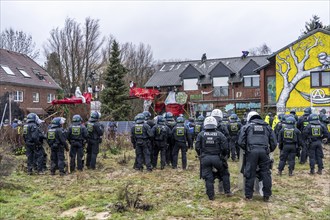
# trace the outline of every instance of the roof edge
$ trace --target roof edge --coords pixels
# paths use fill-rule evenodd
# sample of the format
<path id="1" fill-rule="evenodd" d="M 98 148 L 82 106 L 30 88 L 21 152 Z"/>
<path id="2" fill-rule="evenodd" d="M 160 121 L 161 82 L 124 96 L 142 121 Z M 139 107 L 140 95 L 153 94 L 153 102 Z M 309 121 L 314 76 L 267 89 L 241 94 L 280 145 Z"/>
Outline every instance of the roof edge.
<path id="1" fill-rule="evenodd" d="M 318 32 L 322 32 L 322 33 L 330 35 L 330 31 L 320 28 L 316 29 L 306 34 L 300 38 L 299 38 L 286 46 L 278 50 L 267 57 L 267 61 L 268 60 L 273 57 L 277 55 L 279 53 L 283 51 L 289 47 L 297 43 L 298 42 L 303 40 Z"/>

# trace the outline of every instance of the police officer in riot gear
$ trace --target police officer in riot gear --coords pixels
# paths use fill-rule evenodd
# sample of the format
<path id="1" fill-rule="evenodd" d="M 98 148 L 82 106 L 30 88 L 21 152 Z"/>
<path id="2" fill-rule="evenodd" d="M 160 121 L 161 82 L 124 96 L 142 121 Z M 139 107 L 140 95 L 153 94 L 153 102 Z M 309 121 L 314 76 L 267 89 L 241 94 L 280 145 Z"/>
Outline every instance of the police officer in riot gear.
<path id="1" fill-rule="evenodd" d="M 245 194 L 246 200 L 251 200 L 253 196 L 254 181 L 255 181 L 257 166 L 259 166 L 260 170 L 260 174 L 263 181 L 263 191 L 264 201 L 268 201 L 272 193 L 271 190 L 272 184 L 270 167 L 271 161 L 269 155 L 269 153 L 274 151 L 276 147 L 276 138 L 274 133 L 270 126 L 265 122 L 262 119 L 258 113 L 253 111 L 248 114 L 247 118 L 248 124 L 243 127 L 242 128 L 239 136 L 238 143 L 245 152 L 246 156 L 246 163 L 244 167 L 244 175 L 246 179 L 245 186 Z"/>
<path id="2" fill-rule="evenodd" d="M 312 113 L 312 109 L 309 107 L 308 107 L 304 109 L 304 114 L 301 116 L 299 118 L 297 122 L 297 128 L 301 131 L 302 135 L 302 147 L 300 155 L 300 162 L 298 163 L 302 164 L 306 163 L 308 154 L 308 147 L 309 149 L 308 139 L 306 135 L 305 135 L 303 131 L 304 129 L 309 123 L 308 116 Z"/>
<path id="3" fill-rule="evenodd" d="M 147 123 L 150 127 L 151 130 L 155 124 L 153 119 L 151 119 L 151 113 L 149 111 L 145 111 L 141 114 L 144 114 L 145 118 L 145 123 Z M 148 141 L 148 146 L 150 154 L 150 159 L 152 165 L 153 163 L 154 147 L 154 143 L 152 139 L 150 138 Z"/>
<path id="4" fill-rule="evenodd" d="M 243 117 L 241 121 L 241 122 L 243 126 L 247 124 L 247 115 L 246 111 L 243 115 Z M 272 126 L 272 124 L 269 125 Z"/>
<path id="5" fill-rule="evenodd" d="M 175 169 L 177 168 L 178 160 L 178 155 L 180 150 L 181 150 L 182 160 L 182 168 L 185 169 L 186 169 L 187 165 L 187 158 L 186 154 L 187 150 L 187 136 L 188 130 L 184 125 L 184 118 L 182 117 L 178 117 L 176 121 L 177 123 L 175 127 L 173 128 L 172 133 L 174 141 L 174 145 L 172 153 L 173 162 L 172 163 L 172 168 Z"/>
<path id="6" fill-rule="evenodd" d="M 47 136 L 47 141 L 51 149 L 51 175 L 55 175 L 56 168 L 57 170 L 58 168 L 61 176 L 65 175 L 64 166 L 65 166 L 65 162 L 64 149 L 69 152 L 69 148 L 67 144 L 66 139 L 65 132 L 62 126 L 65 123 L 64 118 L 58 117 L 57 117 L 52 120 L 50 128 L 48 129 Z"/>
<path id="7" fill-rule="evenodd" d="M 194 131 L 195 123 L 193 118 L 191 116 L 188 120 L 187 125 L 186 123 L 187 131 L 187 135 L 188 149 L 193 149 L 194 137 L 195 132 Z"/>
<path id="8" fill-rule="evenodd" d="M 238 137 L 239 132 L 242 126 L 237 115 L 236 114 L 232 114 L 229 118 L 229 122 L 227 125 L 228 130 L 229 132 L 230 138 L 228 142 L 229 142 L 229 148 L 231 152 L 231 159 L 236 162 L 236 158 L 239 158 L 239 147 L 237 143 Z"/>
<path id="9" fill-rule="evenodd" d="M 79 115 L 74 115 L 72 119 L 72 123 L 68 130 L 67 134 L 67 138 L 71 146 L 70 151 L 70 171 L 72 172 L 75 170 L 76 166 L 76 159 L 77 161 L 77 169 L 80 171 L 84 170 L 83 169 L 83 164 L 82 160 L 83 156 L 83 148 L 84 142 L 87 138 L 87 131 L 86 127 L 81 124 L 82 120 L 81 116 Z"/>
<path id="10" fill-rule="evenodd" d="M 298 116 L 296 114 L 296 109 L 295 111 L 294 109 L 290 111 L 290 113 L 294 118 L 297 123 L 298 120 Z"/>
<path id="11" fill-rule="evenodd" d="M 154 151 L 152 165 L 155 169 L 157 166 L 158 155 L 160 152 L 160 159 L 161 169 L 164 169 L 166 162 L 166 150 L 168 142 L 171 137 L 171 131 L 169 127 L 165 125 L 165 120 L 163 116 L 158 116 L 157 119 L 157 123 L 151 130 L 152 135 L 153 133 L 154 141 Z"/>
<path id="12" fill-rule="evenodd" d="M 23 138 L 25 142 L 26 146 L 27 164 L 27 171 L 29 175 L 32 175 L 33 173 L 34 158 L 38 159 L 37 160 L 37 170 L 39 174 L 43 174 L 43 153 L 41 149 L 40 150 L 40 145 L 42 145 L 42 140 L 44 136 L 39 128 L 37 123 L 39 118 L 38 117 L 35 113 L 31 113 L 27 115 L 27 122 L 28 123 L 23 126 Z"/>
<path id="13" fill-rule="evenodd" d="M 89 120 L 87 123 L 87 149 L 87 153 L 86 164 L 87 168 L 94 169 L 96 168 L 96 163 L 97 155 L 99 152 L 99 145 L 102 141 L 102 136 L 104 132 L 104 128 L 103 125 L 98 122 L 101 116 L 99 112 L 95 111 L 92 111 Z"/>
<path id="14" fill-rule="evenodd" d="M 200 117 L 199 115 L 195 124 L 194 131 L 194 135 L 195 133 L 194 139 L 196 139 L 198 134 L 202 131 L 204 130 L 203 123 L 204 123 L 204 119 L 205 119 L 203 115 L 200 115 Z"/>
<path id="15" fill-rule="evenodd" d="M 210 116 L 204 120 L 204 131 L 200 132 L 197 137 L 195 147 L 196 151 L 199 156 L 201 165 L 201 176 L 205 181 L 206 193 L 209 199 L 214 201 L 214 187 L 215 173 L 213 172 L 214 168 L 223 180 L 224 189 L 226 196 L 231 196 L 232 194 L 230 190 L 230 182 L 228 168 L 224 162 L 223 158 L 228 157 L 229 153 L 228 143 L 226 137 L 222 133 L 217 130 L 217 121 L 214 117 Z"/>
<path id="16" fill-rule="evenodd" d="M 282 170 L 283 172 L 286 162 L 287 161 L 288 161 L 289 169 L 289 176 L 292 176 L 295 165 L 295 157 L 299 151 L 302 144 L 301 137 L 301 132 L 295 126 L 296 121 L 292 116 L 286 118 L 285 122 L 285 126 L 281 129 L 279 133 L 278 138 L 279 147 L 281 151 L 280 156 L 280 161 L 278 167 L 279 175 L 282 175 Z"/>
<path id="17" fill-rule="evenodd" d="M 215 109 L 211 112 L 211 116 L 212 116 L 217 120 L 217 124 L 218 124 L 217 130 L 224 134 L 227 139 L 229 140 L 230 136 L 229 135 L 229 131 L 228 131 L 226 123 L 225 124 L 222 120 L 223 118 L 223 114 L 221 110 L 219 109 Z"/>
<path id="18" fill-rule="evenodd" d="M 227 125 L 229 122 L 229 117 L 228 113 L 224 112 L 223 115 L 223 119 L 222 120 L 223 124 Z"/>
<path id="19" fill-rule="evenodd" d="M 277 139 L 280 131 L 283 127 L 285 120 L 285 114 L 282 113 L 278 115 L 279 122 L 277 123 L 274 129 L 274 132 L 276 136 Z"/>
<path id="20" fill-rule="evenodd" d="M 222 121 L 223 117 L 223 114 L 221 110 L 219 109 L 215 109 L 211 112 L 211 116 L 213 116 L 217 121 L 217 130 L 224 134 L 227 139 L 227 143 L 228 142 L 230 138 L 228 129 L 226 124 Z M 221 193 L 224 192 L 224 188 L 223 185 L 222 180 L 223 179 L 219 178 L 219 190 Z"/>
<path id="21" fill-rule="evenodd" d="M 148 141 L 152 136 L 151 130 L 149 125 L 145 122 L 145 118 L 144 114 L 140 113 L 134 119 L 136 124 L 132 127 L 131 132 L 131 141 L 135 149 L 136 157 L 136 164 L 135 169 L 138 170 L 143 170 L 143 157 L 148 171 L 152 171 L 152 167 L 150 159 L 150 154 L 148 145 Z"/>
<path id="22" fill-rule="evenodd" d="M 173 160 L 172 153 L 174 146 L 174 140 L 172 137 L 169 141 L 167 150 L 166 151 L 166 164 L 168 165 L 173 164 Z M 176 121 L 174 120 L 173 115 L 171 112 L 166 112 L 168 113 L 165 113 L 166 125 L 170 128 L 171 132 L 176 124 Z"/>
<path id="23" fill-rule="evenodd" d="M 319 117 L 315 114 L 310 114 L 308 120 L 309 120 L 309 124 L 305 127 L 303 131 L 303 135 L 306 137 L 309 143 L 308 153 L 310 166 L 310 173 L 311 175 L 315 174 L 315 164 L 316 162 L 318 166 L 318 170 L 317 173 L 321 175 L 324 167 L 323 166 L 323 158 L 324 156 L 322 146 L 322 138 L 324 143 L 326 143 L 328 135 L 328 133 L 327 129 L 324 125 L 319 122 Z"/>

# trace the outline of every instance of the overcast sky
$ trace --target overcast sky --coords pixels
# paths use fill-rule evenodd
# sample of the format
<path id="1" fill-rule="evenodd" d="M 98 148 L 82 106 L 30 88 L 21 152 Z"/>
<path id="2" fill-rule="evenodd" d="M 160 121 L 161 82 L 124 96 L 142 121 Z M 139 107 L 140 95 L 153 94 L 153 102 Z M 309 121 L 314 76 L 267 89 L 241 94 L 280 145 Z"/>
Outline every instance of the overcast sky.
<path id="1" fill-rule="evenodd" d="M 101 31 L 104 36 L 114 35 L 120 43 L 128 42 L 150 44 L 155 60 L 183 59 L 200 59 L 203 53 L 206 53 L 208 58 L 215 58 L 240 56 L 242 50 L 247 50 L 265 43 L 271 48 L 273 52 L 296 40 L 305 24 L 314 14 L 319 15 L 324 24 L 329 24 L 330 5 L 329 0 L 319 1 L 199 1 L 77 1 L 18 1 L 0 0 L 1 8 L 0 14 L 1 18 L 0 29 L 3 30 L 10 27 L 31 34 L 41 52 L 41 56 L 37 61 L 42 62 L 44 58 L 42 47 L 46 42 L 52 29 L 58 27 L 62 28 L 67 17 L 73 18 L 82 24 L 87 16 L 100 20 Z"/>

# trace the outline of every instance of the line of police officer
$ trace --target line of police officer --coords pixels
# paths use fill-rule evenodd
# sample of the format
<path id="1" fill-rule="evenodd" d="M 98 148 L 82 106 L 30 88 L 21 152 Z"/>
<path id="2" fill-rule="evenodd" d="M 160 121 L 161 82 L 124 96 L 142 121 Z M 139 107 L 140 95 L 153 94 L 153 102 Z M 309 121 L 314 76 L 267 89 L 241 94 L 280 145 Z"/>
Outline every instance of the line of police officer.
<path id="1" fill-rule="evenodd" d="M 214 200 L 214 179 L 219 178 L 219 190 L 223 189 L 225 195 L 231 196 L 230 185 L 230 177 L 227 160 L 231 156 L 232 160 L 236 161 L 240 154 L 240 147 L 243 151 L 243 164 L 241 170 L 245 178 L 245 184 L 244 188 L 246 200 L 252 200 L 256 176 L 262 184 L 261 191 L 264 201 L 268 201 L 272 193 L 272 183 L 271 172 L 273 161 L 269 155 L 276 149 L 278 139 L 280 151 L 279 174 L 281 175 L 287 160 L 289 165 L 289 175 L 292 176 L 295 164 L 295 157 L 302 150 L 302 155 L 307 154 L 310 158 L 310 173 L 314 175 L 314 169 L 316 162 L 318 166 L 318 173 L 322 174 L 323 165 L 322 161 L 323 155 L 321 140 L 325 141 L 328 136 L 327 128 L 319 120 L 319 116 L 311 113 L 311 109 L 307 108 L 304 115 L 296 121 L 295 114 L 286 115 L 282 114 L 279 115 L 280 122 L 276 124 L 274 129 L 264 121 L 258 113 L 254 111 L 245 114 L 241 124 L 236 114 L 232 114 L 229 118 L 218 109 L 214 109 L 209 117 L 204 120 L 203 116 L 198 117 L 196 124 L 190 118 L 186 126 L 183 125 L 184 120 L 181 116 L 175 121 L 171 113 L 156 117 L 156 125 L 150 127 L 145 121 L 146 114 L 139 114 L 135 117 L 136 125 L 131 128 L 131 139 L 136 152 L 137 164 L 136 169 L 142 170 L 144 162 L 150 172 L 157 164 L 158 155 L 160 152 L 161 169 L 165 168 L 165 164 L 171 164 L 173 169 L 177 167 L 179 149 L 182 155 L 182 168 L 186 170 L 187 162 L 186 154 L 189 128 L 194 127 L 196 141 L 195 149 L 200 159 L 200 175 L 205 181 L 206 192 L 210 200 Z M 152 155 L 145 142 L 151 140 L 154 144 Z M 300 128 L 300 124 L 304 125 Z"/>
<path id="2" fill-rule="evenodd" d="M 84 146 L 87 142 L 87 155 L 86 164 L 87 168 L 94 169 L 96 168 L 96 161 L 99 150 L 99 144 L 101 143 L 104 130 L 103 126 L 98 121 L 100 117 L 100 113 L 93 110 L 85 127 L 82 123 L 82 119 L 80 115 L 74 115 L 72 119 L 72 123 L 66 131 L 63 127 L 64 122 L 65 124 L 65 119 L 61 117 L 57 117 L 52 120 L 46 135 L 42 131 L 39 127 L 39 118 L 35 113 L 30 113 L 27 117 L 27 122 L 23 127 L 23 136 L 26 146 L 27 164 L 28 174 L 33 175 L 33 166 L 35 162 L 37 165 L 37 170 L 38 174 L 45 174 L 43 168 L 43 162 L 45 159 L 42 153 L 43 148 L 41 144 L 45 138 L 51 150 L 51 168 L 50 166 L 51 175 L 55 175 L 56 170 L 59 170 L 60 175 L 65 175 L 65 159 L 64 150 L 69 151 L 70 149 L 70 164 L 66 164 L 70 167 L 71 172 L 75 171 L 77 161 L 77 170 L 82 171 L 83 169 Z M 67 144 L 67 139 L 72 147 Z"/>

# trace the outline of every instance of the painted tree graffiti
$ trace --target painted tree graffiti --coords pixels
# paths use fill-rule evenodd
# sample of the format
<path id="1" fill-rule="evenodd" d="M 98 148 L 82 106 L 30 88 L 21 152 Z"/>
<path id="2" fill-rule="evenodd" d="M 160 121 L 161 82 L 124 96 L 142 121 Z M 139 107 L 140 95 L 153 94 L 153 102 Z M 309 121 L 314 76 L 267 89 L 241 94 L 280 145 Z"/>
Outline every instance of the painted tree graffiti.
<path id="1" fill-rule="evenodd" d="M 323 45 L 319 37 L 314 36 L 314 43 L 312 44 L 305 43 L 300 42 L 295 49 L 291 45 L 289 48 L 291 54 L 286 57 L 281 57 L 278 53 L 276 61 L 277 69 L 276 71 L 282 76 L 283 80 L 283 88 L 278 98 L 277 103 L 277 108 L 280 113 L 285 111 L 286 104 L 290 96 L 290 94 L 299 82 L 303 79 L 310 76 L 311 71 L 323 70 L 325 68 L 321 65 L 310 69 L 305 69 L 305 62 L 309 59 L 311 50 L 319 45 Z M 293 78 L 289 81 L 289 73 L 293 68 L 288 60 L 292 58 L 297 71 Z M 299 59 L 296 53 L 299 50 L 303 50 L 304 54 L 303 58 L 299 61 Z"/>

